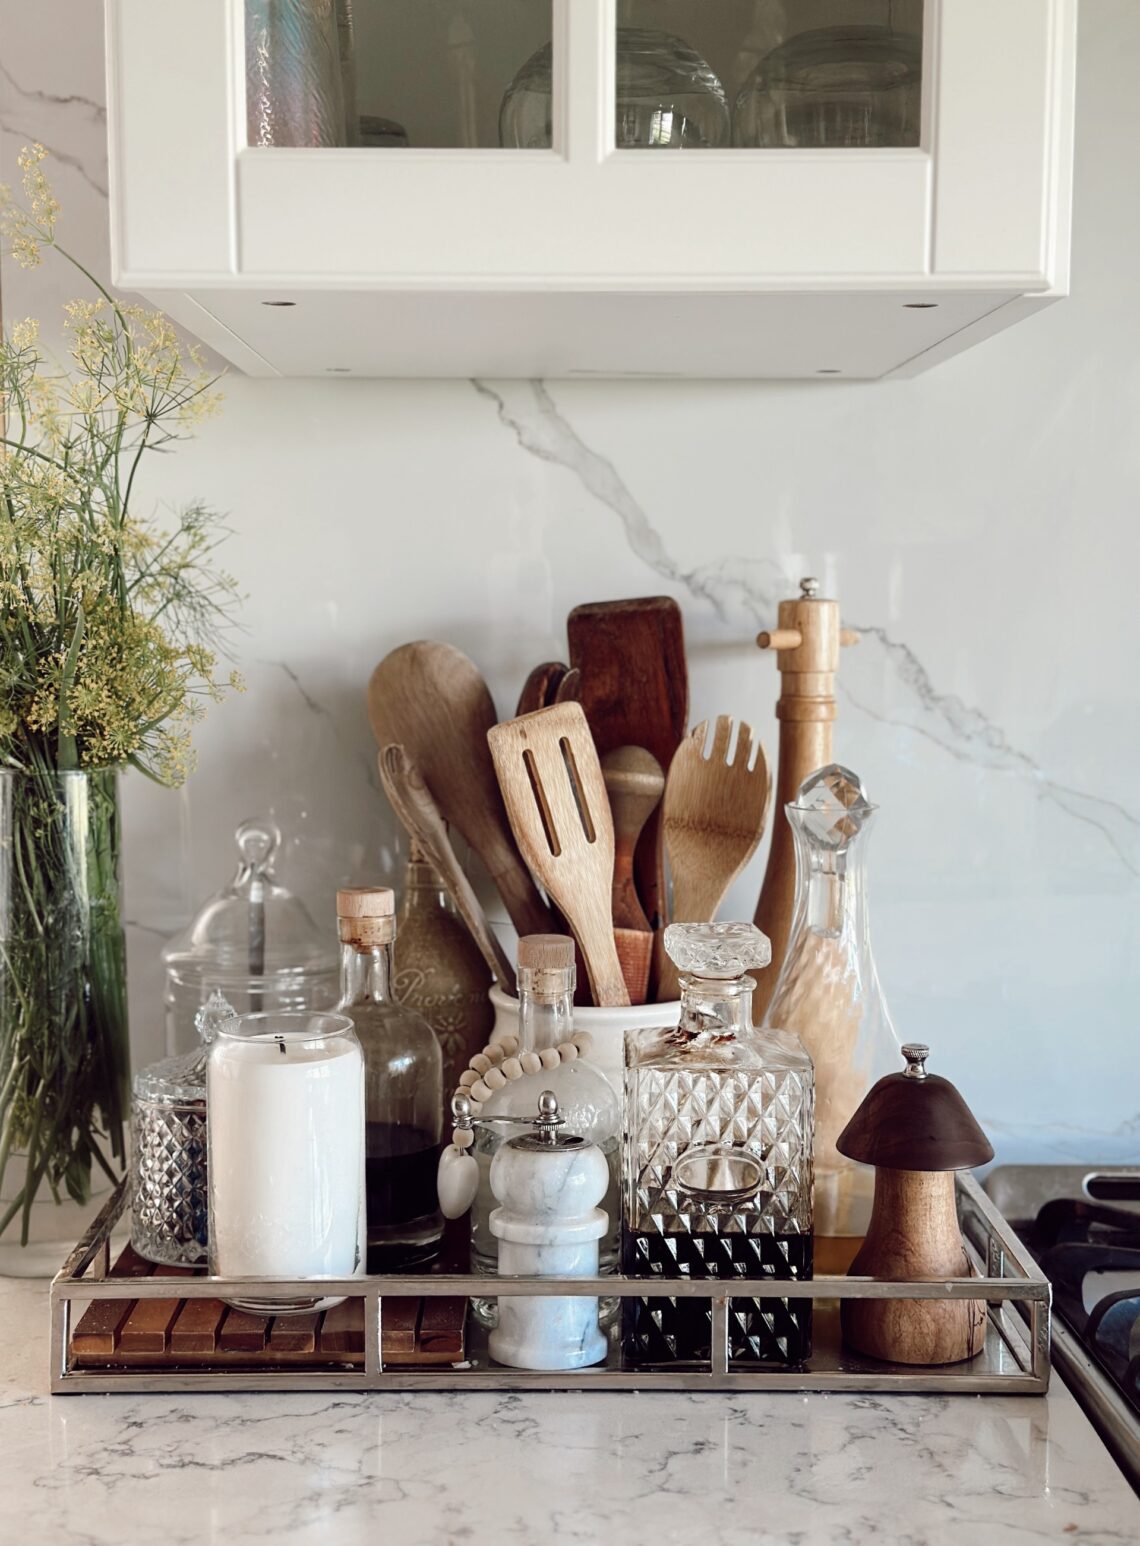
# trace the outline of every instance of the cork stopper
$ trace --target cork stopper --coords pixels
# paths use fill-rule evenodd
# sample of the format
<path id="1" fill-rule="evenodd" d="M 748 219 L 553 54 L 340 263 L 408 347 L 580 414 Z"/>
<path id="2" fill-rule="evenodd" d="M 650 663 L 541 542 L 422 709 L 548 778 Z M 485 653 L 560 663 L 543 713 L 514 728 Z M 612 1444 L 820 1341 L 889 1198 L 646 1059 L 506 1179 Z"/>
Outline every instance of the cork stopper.
<path id="1" fill-rule="evenodd" d="M 338 935 L 341 941 L 365 949 L 392 942 L 395 937 L 395 916 L 394 893 L 390 887 L 355 887 L 337 890 Z"/>
<path id="2" fill-rule="evenodd" d="M 519 990 L 550 1001 L 574 990 L 576 976 L 574 940 L 569 936 L 556 934 L 535 934 L 519 938 L 517 955 Z"/>

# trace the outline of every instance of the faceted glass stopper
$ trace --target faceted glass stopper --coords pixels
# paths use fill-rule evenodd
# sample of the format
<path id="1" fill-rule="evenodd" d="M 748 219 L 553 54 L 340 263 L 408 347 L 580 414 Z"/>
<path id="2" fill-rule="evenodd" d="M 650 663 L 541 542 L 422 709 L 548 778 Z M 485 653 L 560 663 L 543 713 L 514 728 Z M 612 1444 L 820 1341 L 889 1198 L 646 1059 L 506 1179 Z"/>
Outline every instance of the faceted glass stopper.
<path id="1" fill-rule="evenodd" d="M 823 847 L 837 850 L 845 848 L 862 829 L 877 808 L 868 801 L 862 782 L 856 774 L 838 764 L 830 764 L 816 771 L 802 784 L 793 807 L 803 830 Z"/>
<path id="2" fill-rule="evenodd" d="M 740 977 L 751 969 L 767 967 L 771 960 L 771 945 L 768 937 L 750 923 L 730 922 L 726 923 L 677 923 L 666 927 L 664 943 L 667 953 L 681 972 L 707 979 L 728 979 Z"/>

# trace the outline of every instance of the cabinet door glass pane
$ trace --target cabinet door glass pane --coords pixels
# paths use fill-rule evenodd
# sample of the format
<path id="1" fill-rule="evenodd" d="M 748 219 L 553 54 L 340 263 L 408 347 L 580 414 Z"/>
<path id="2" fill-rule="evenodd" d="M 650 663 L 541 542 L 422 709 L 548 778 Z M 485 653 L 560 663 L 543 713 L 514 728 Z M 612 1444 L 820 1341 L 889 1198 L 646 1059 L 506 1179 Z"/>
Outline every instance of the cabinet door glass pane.
<path id="1" fill-rule="evenodd" d="M 923 0 L 619 0 L 617 12 L 615 141 L 617 148 L 857 148 L 917 146 L 920 136 Z"/>
<path id="2" fill-rule="evenodd" d="M 543 61 L 549 83 L 552 30 L 552 0 L 246 0 L 247 136 L 250 145 L 397 148 L 495 148 L 501 143 L 550 145 L 550 99 L 537 105 L 544 133 L 500 140 L 500 119 L 511 84 L 529 61 Z"/>

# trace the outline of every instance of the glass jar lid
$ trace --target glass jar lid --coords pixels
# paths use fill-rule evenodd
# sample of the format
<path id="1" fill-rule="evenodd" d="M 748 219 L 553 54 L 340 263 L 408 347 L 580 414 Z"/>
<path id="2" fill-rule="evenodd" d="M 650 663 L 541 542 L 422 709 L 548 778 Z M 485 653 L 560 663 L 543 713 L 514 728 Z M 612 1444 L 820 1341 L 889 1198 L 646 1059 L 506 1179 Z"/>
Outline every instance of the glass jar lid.
<path id="1" fill-rule="evenodd" d="M 206 1068 L 210 1046 L 223 1026 L 235 1021 L 235 1011 L 221 993 L 216 989 L 195 1016 L 195 1023 L 200 1040 L 199 1045 L 190 1052 L 162 1060 L 136 1073 L 132 1085 L 134 1096 L 138 1100 L 171 1105 L 206 1101 Z"/>
<path id="2" fill-rule="evenodd" d="M 282 837 L 272 820 L 261 818 L 244 821 L 235 832 L 240 861 L 232 880 L 208 900 L 188 926 L 168 943 L 161 954 L 166 971 L 181 982 L 233 989 L 301 982 L 312 977 L 337 976 L 338 954 L 333 939 L 319 930 L 301 900 L 275 879 L 272 865 Z"/>

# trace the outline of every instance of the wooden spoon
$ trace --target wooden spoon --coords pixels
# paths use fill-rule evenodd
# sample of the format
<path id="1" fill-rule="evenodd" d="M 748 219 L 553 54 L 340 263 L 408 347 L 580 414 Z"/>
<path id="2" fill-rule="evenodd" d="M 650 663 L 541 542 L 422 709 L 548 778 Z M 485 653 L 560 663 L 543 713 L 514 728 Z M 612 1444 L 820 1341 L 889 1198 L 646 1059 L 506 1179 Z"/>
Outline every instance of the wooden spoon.
<path id="1" fill-rule="evenodd" d="M 487 919 L 484 911 L 457 859 L 438 808 L 418 769 L 400 744 L 391 744 L 381 749 L 378 759 L 381 780 L 390 803 L 413 843 L 418 845 L 438 872 L 493 976 L 504 992 L 516 996 L 515 974 Z"/>
<path id="2" fill-rule="evenodd" d="M 627 1006 L 629 997 L 614 943 L 611 900 L 614 865 L 613 825 L 601 769 L 583 711 L 578 703 L 561 703 L 489 729 L 488 741 L 514 835 L 535 876 L 565 916 L 580 947 L 597 1006 Z"/>
<path id="3" fill-rule="evenodd" d="M 402 744 L 434 796 L 443 817 L 458 829 L 483 860 L 520 935 L 552 931 L 553 922 L 513 844 L 485 738 L 496 717 L 492 698 L 480 673 L 464 654 L 451 646 L 432 640 L 404 644 L 385 657 L 373 672 L 368 689 L 368 712 L 378 745 Z"/>
<path id="4" fill-rule="evenodd" d="M 670 767 L 664 794 L 662 821 L 673 886 L 672 920 L 682 922 L 713 921 L 727 891 L 755 851 L 764 830 L 771 796 L 771 780 L 762 746 L 757 742 L 755 764 L 750 768 L 754 731 L 741 721 L 733 761 L 727 760 L 734 722 L 729 716 L 717 717 L 709 757 L 704 754 L 709 722 L 702 722 L 680 743 Z M 678 997 L 677 967 L 666 959 L 660 965 L 658 996 L 663 1000 Z"/>
<path id="5" fill-rule="evenodd" d="M 615 943 L 632 1004 L 644 1004 L 647 999 L 653 950 L 653 932 L 638 897 L 634 877 L 634 854 L 642 828 L 661 800 L 666 781 L 658 760 L 643 748 L 629 746 L 615 749 L 600 760 L 614 825 L 615 856 L 612 901 Z"/>

